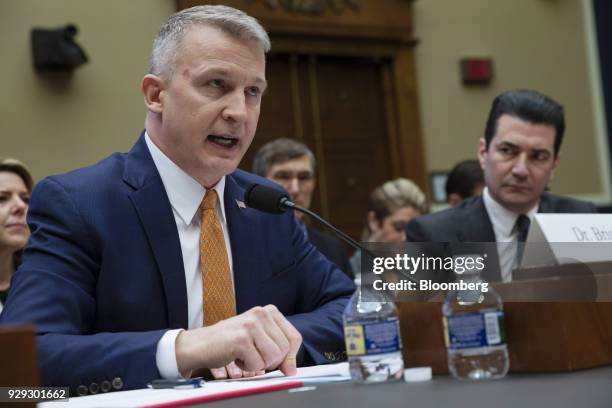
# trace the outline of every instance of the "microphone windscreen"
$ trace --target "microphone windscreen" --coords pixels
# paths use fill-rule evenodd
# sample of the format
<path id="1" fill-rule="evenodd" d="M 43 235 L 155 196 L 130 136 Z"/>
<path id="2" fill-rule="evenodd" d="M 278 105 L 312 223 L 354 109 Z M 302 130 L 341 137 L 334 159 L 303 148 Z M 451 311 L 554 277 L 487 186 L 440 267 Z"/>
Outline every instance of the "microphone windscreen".
<path id="1" fill-rule="evenodd" d="M 284 197 L 287 201 L 289 199 L 287 195 L 280 190 L 259 184 L 254 184 L 249 187 L 245 193 L 244 199 L 247 206 L 265 212 L 279 214 L 284 212 L 285 210 L 281 204 Z"/>

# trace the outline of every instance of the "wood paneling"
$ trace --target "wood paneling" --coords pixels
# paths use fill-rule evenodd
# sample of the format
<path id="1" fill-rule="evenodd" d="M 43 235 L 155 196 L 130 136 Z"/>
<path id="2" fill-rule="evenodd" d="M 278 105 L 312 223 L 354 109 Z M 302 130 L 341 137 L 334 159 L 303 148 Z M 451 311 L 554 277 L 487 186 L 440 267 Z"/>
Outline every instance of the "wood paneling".
<path id="1" fill-rule="evenodd" d="M 39 386 L 39 371 L 35 335 L 33 327 L 27 326 L 10 327 L 6 326 L 0 328 L 0 386 L 7 387 L 11 386 L 30 387 Z M 14 403 L 3 403 L 2 406 L 27 408 L 36 407 L 36 403 L 32 402 L 16 402 Z"/>
<path id="2" fill-rule="evenodd" d="M 200 4 L 222 4 L 240 9 L 261 21 L 268 31 L 273 34 L 280 33 L 301 33 L 309 35 L 317 34 L 321 35 L 354 37 L 356 34 L 363 37 L 383 39 L 393 38 L 410 39 L 412 34 L 412 0 L 368 0 L 354 1 L 357 7 L 344 6 L 334 9 L 330 3 L 343 3 L 343 1 L 315 0 L 311 2 L 323 3 L 323 13 L 317 13 L 299 12 L 297 5 L 301 1 L 292 1 L 240 0 L 177 0 L 178 9 L 190 7 Z M 282 4 L 295 3 L 296 7 L 286 7 Z M 279 3 L 277 7 L 268 6 L 267 3 Z"/>
<path id="3" fill-rule="evenodd" d="M 563 372 L 612 364 L 612 303 L 530 303 L 505 303 L 505 322 L 511 372 Z M 407 367 L 424 366 L 431 366 L 435 374 L 448 374 L 447 355 L 443 336 L 441 303 L 413 302 L 398 304 L 405 362 Z"/>
<path id="4" fill-rule="evenodd" d="M 279 137 L 290 137 L 303 141 L 314 153 L 317 158 L 317 186 L 311 207 L 333 223 L 358 239 L 364 222 L 369 192 L 376 186 L 394 175 L 389 157 L 394 157 L 395 162 L 399 161 L 399 154 L 390 152 L 382 79 L 383 66 L 388 66 L 390 62 L 374 59 L 305 55 L 289 55 L 276 53 L 268 60 L 268 76 L 275 79 L 269 81 L 269 87 L 263 102 L 257 134 L 251 147 L 242 162 L 241 169 L 250 170 L 255 152 L 264 144 Z"/>
<path id="5" fill-rule="evenodd" d="M 325 177 L 327 181 L 327 201 L 333 208 L 329 215 L 331 221 L 357 239 L 364 224 L 369 193 L 375 187 L 392 176 L 389 160 L 390 154 L 381 83 L 381 71 L 382 61 L 359 58 L 333 57 L 320 57 L 317 61 L 321 137 L 324 142 L 321 151 L 326 167 Z"/>
<path id="6" fill-rule="evenodd" d="M 506 283 L 496 283 L 492 285 L 504 301 L 505 325 L 511 372 L 545 372 L 570 371 L 612 364 L 612 275 L 609 262 L 588 264 L 572 264 L 524 269 L 514 276 L 531 276 L 530 280 L 518 280 Z M 447 358 L 442 325 L 442 307 L 443 291 L 429 302 L 412 300 L 404 296 L 398 297 L 398 310 L 403 341 L 403 354 L 407 366 L 431 366 L 435 374 L 448 374 Z M 584 273 L 585 265 L 590 271 L 589 275 Z"/>
<path id="7" fill-rule="evenodd" d="M 268 87 L 263 97 L 263 101 L 256 135 L 250 147 L 241 162 L 241 166 L 244 170 L 251 171 L 252 165 L 252 159 L 257 150 L 264 144 L 271 140 L 281 137 L 293 137 L 298 133 L 298 128 L 294 112 L 295 106 L 293 99 L 292 71 L 290 59 L 290 55 L 277 55 L 273 58 L 270 58 L 266 67 L 266 76 L 268 80 Z"/>

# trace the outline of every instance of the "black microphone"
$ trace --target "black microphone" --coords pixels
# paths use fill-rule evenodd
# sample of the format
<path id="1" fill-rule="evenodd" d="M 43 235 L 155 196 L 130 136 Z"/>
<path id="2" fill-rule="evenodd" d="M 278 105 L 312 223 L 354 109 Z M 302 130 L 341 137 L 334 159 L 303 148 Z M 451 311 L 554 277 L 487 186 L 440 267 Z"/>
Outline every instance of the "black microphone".
<path id="1" fill-rule="evenodd" d="M 296 205 L 288 198 L 290 197 L 280 190 L 268 187 L 258 184 L 252 184 L 246 191 L 244 196 L 246 205 L 261 211 L 269 213 L 280 214 L 284 212 L 289 208 L 292 208 Z"/>
<path id="2" fill-rule="evenodd" d="M 367 252 L 360 244 L 325 220 L 315 213 L 292 202 L 286 194 L 280 190 L 259 184 L 253 184 L 246 190 L 244 198 L 247 206 L 261 211 L 275 214 L 279 214 L 291 209 L 307 214 L 329 228 L 341 239 L 356 249 Z"/>

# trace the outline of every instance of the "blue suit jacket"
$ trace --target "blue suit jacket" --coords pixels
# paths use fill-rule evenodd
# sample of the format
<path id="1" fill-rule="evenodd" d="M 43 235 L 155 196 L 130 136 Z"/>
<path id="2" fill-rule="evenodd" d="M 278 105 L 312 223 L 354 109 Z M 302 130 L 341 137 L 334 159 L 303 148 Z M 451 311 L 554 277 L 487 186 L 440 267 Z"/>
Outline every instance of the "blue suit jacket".
<path id="1" fill-rule="evenodd" d="M 28 216 L 32 237 L 24 253 L 23 263 L 13 277 L 10 293 L 0 324 L 34 322 L 37 328 L 41 373 L 44 385 L 69 386 L 73 392 L 78 385 L 121 378 L 126 388 L 139 388 L 158 376 L 155 355 L 158 340 L 170 328 L 187 328 L 188 313 L 184 269 L 177 229 L 167 194 L 142 136 L 129 153 L 115 154 L 95 165 L 41 181 L 34 190 Z M 234 279 L 238 314 L 258 305 L 274 304 L 302 334 L 304 349 L 316 364 L 326 363 L 344 349 L 341 317 L 345 304 L 355 288 L 350 280 L 306 241 L 292 214 L 273 215 L 238 206 L 236 200 L 243 201 L 244 190 L 252 183 L 272 184 L 262 178 L 240 171 L 227 176 L 224 201 L 233 258 Z"/>

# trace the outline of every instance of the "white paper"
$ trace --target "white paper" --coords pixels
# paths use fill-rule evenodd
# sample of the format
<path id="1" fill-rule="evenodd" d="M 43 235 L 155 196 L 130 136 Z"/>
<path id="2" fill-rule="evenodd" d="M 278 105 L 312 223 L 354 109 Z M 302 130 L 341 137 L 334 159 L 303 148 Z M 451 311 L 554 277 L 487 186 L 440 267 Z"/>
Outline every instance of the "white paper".
<path id="1" fill-rule="evenodd" d="M 298 368 L 297 376 L 287 377 L 279 370 L 267 373 L 263 376 L 247 378 L 220 380 L 226 382 L 234 382 L 238 381 L 242 382 L 249 381 L 261 381 L 265 379 L 279 378 L 303 381 L 305 383 L 315 382 L 319 383 L 329 381 L 329 382 L 350 380 L 349 366 L 347 362 L 341 363 Z"/>
<path id="2" fill-rule="evenodd" d="M 286 377 L 279 371 L 270 372 L 262 376 L 236 380 L 210 381 L 205 383 L 203 387 L 191 389 L 145 389 L 126 391 L 121 391 L 105 393 L 89 396 L 71 398 L 67 401 L 45 402 L 37 405 L 41 408 L 91 408 L 104 407 L 111 408 L 136 407 L 180 400 L 232 391 L 252 389 L 295 381 L 300 381 L 304 383 L 314 383 L 344 381 L 350 379 L 348 363 L 338 363 L 338 364 L 299 368 L 296 376 Z"/>

